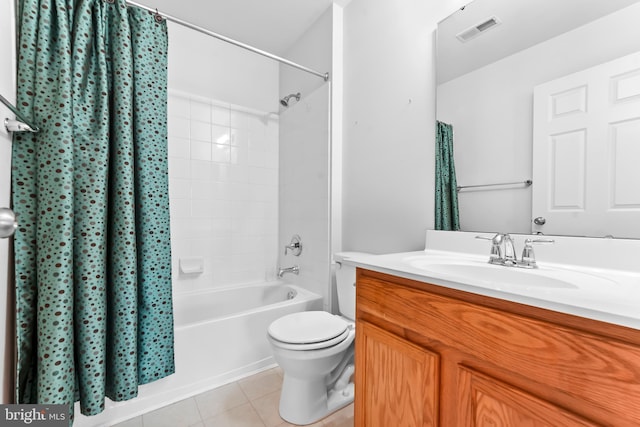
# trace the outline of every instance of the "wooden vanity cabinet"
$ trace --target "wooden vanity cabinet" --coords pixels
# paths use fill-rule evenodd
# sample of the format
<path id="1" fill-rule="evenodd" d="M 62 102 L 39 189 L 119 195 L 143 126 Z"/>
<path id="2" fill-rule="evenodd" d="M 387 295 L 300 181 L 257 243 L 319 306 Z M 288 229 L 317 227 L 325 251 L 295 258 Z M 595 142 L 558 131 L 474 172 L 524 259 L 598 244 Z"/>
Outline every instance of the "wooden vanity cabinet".
<path id="1" fill-rule="evenodd" d="M 610 324 L 361 269 L 357 271 L 356 323 L 355 427 L 473 426 L 484 427 L 640 426 L 640 331 Z"/>

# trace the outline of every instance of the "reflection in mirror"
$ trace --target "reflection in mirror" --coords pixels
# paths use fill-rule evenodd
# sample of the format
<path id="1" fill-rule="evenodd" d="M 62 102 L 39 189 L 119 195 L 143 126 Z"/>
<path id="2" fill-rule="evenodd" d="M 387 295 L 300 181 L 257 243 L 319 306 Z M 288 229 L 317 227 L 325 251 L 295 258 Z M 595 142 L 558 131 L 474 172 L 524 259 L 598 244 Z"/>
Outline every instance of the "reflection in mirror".
<path id="1" fill-rule="evenodd" d="M 587 143 L 574 137 L 555 140 L 550 136 L 544 137 L 561 149 L 543 156 L 548 164 L 535 167 L 547 174 L 560 172 L 569 176 L 559 184 L 546 179 L 533 179 L 534 123 L 534 88 L 576 73 L 585 73 L 597 66 L 640 51 L 640 0 L 476 0 L 438 24 L 437 71 L 437 119 L 453 125 L 457 181 L 459 186 L 533 181 L 532 187 L 518 184 L 492 187 L 474 187 L 461 190 L 459 194 L 460 222 L 462 230 L 471 231 L 559 234 L 640 238 L 640 173 L 629 167 L 640 163 L 640 62 L 624 71 L 625 108 L 632 112 L 624 118 L 625 129 L 616 131 L 615 123 L 610 123 L 602 136 L 604 150 L 598 156 L 607 159 L 595 167 L 580 149 Z M 603 210 L 622 209 L 633 225 L 615 229 L 607 227 L 607 219 L 595 225 L 592 220 L 597 214 L 581 212 L 596 205 L 603 206 Z M 543 186 L 547 194 L 547 206 L 564 212 L 573 226 L 565 229 L 553 215 L 532 206 L 532 194 Z M 563 153 L 562 159 L 584 158 L 582 169 L 552 168 L 557 152 Z M 595 168 L 607 168 L 596 180 L 605 200 L 593 200 L 589 177 L 595 173 Z M 553 202 L 568 188 L 575 191 L 576 203 L 564 205 Z M 625 188 L 636 188 L 636 192 L 620 196 L 616 181 L 626 181 Z M 545 218 L 545 225 L 533 224 L 533 218 Z M 585 133 L 593 134 L 589 124 L 582 123 Z M 585 104 L 590 114 L 593 106 Z M 612 98 L 604 95 L 605 104 Z M 603 85 L 609 88 L 616 86 L 612 83 Z M 625 137 L 615 140 L 616 133 Z"/>

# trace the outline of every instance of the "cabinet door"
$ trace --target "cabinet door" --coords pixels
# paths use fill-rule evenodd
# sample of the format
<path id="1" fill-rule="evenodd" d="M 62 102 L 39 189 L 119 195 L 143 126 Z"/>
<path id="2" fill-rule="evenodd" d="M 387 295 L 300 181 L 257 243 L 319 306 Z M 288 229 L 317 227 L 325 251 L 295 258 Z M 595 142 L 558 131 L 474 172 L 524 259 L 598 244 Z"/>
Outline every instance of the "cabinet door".
<path id="1" fill-rule="evenodd" d="M 365 322 L 359 322 L 356 328 L 356 390 L 355 425 L 362 427 L 383 427 L 396 426 L 411 427 L 438 426 L 439 356 L 383 330 Z"/>
<path id="2" fill-rule="evenodd" d="M 461 427 L 574 427 L 595 426 L 599 424 L 592 423 L 553 404 L 496 379 L 486 376 L 466 367 L 460 367 L 458 376 L 460 397 L 459 401 L 461 406 L 460 411 L 462 418 Z"/>

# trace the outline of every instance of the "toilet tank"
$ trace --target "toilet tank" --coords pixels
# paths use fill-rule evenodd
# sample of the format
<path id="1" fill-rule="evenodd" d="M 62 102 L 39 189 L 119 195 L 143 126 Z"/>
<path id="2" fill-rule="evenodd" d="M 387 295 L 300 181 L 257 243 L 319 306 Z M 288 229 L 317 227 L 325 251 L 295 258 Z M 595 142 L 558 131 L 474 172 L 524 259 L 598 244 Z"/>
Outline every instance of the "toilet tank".
<path id="1" fill-rule="evenodd" d="M 354 266 L 345 264 L 343 261 L 348 258 L 357 255 L 368 255 L 368 254 L 357 252 L 342 252 L 334 254 L 334 259 L 336 263 L 336 282 L 338 301 L 338 305 L 340 314 L 352 320 L 355 320 L 355 303 L 356 293 L 355 289 L 356 273 L 356 269 Z"/>

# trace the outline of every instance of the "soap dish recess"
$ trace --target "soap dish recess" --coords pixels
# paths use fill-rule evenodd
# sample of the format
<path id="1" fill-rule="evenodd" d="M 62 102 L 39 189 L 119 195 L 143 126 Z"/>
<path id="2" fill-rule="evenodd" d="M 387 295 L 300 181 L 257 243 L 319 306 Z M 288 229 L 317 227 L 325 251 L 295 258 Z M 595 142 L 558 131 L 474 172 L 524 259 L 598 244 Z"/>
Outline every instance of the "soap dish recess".
<path id="1" fill-rule="evenodd" d="M 199 274 L 204 272 L 204 257 L 188 257 L 186 258 L 180 258 L 179 263 L 180 267 L 180 271 L 185 274 Z"/>

